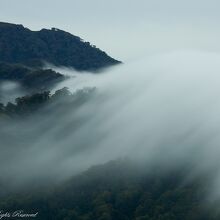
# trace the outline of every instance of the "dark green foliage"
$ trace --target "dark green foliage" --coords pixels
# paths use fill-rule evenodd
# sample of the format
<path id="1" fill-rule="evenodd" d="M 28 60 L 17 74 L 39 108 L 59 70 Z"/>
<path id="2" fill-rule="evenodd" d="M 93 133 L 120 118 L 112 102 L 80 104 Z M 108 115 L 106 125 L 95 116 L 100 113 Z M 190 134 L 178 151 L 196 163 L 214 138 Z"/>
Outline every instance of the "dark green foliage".
<path id="1" fill-rule="evenodd" d="M 66 111 L 71 110 L 78 107 L 82 104 L 87 101 L 90 96 L 94 93 L 95 89 L 96 88 L 85 88 L 81 90 L 79 90 L 74 93 L 73 94 L 69 92 L 68 88 L 65 87 L 61 89 L 56 91 L 52 96 L 49 91 L 46 91 L 30 95 L 27 95 L 23 97 L 16 98 L 15 103 L 8 102 L 5 106 L 1 102 L 0 105 L 0 113 L 10 116 L 14 117 L 15 116 L 19 116 L 30 115 L 38 110 L 42 110 L 46 108 L 51 109 L 49 110 L 54 109 L 62 111 L 66 109 Z"/>
<path id="2" fill-rule="evenodd" d="M 71 95 L 71 94 L 67 87 L 65 87 L 61 89 L 56 91 L 55 92 L 53 96 L 53 98 L 58 98 L 67 97 Z"/>
<path id="3" fill-rule="evenodd" d="M 19 83 L 22 87 L 24 89 L 31 91 L 43 90 L 48 89 L 56 83 L 59 82 L 65 78 L 64 76 L 50 69 L 44 69 L 46 70 L 40 69 L 35 69 L 26 67 L 22 65 L 17 64 L 1 63 L 0 64 L 0 82 L 9 81 L 13 81 Z"/>
<path id="4" fill-rule="evenodd" d="M 108 56 L 106 53 L 95 47 L 90 45 L 88 42 L 84 42 L 78 37 L 64 31 L 53 28 L 51 30 L 43 29 L 39 31 L 31 31 L 21 25 L 10 24 L 1 22 L 0 25 L 0 61 L 12 63 L 21 63 L 26 65 L 38 67 L 43 65 L 45 61 L 46 62 L 53 64 L 57 66 L 63 66 L 72 67 L 78 70 L 97 70 L 97 69 L 117 64 L 121 63 L 120 62 Z"/>
<path id="5" fill-rule="evenodd" d="M 45 220 L 48 219 L 61 220 L 65 219 L 90 220 L 183 220 L 218 220 L 220 216 L 204 209 L 201 202 L 205 201 L 201 182 L 199 180 L 180 186 L 186 175 L 179 170 L 167 172 L 163 174 L 154 170 L 151 173 L 142 171 L 143 168 L 135 167 L 131 163 L 123 161 L 117 161 L 111 162 L 105 165 L 93 167 L 86 172 L 75 177 L 60 186 L 38 195 L 34 193 L 18 195 L 10 198 L 6 197 L 0 201 L 0 208 L 4 210 L 11 210 L 18 209 L 36 211 L 40 212 L 37 219 Z"/>
<path id="6" fill-rule="evenodd" d="M 1 102 L 0 105 L 0 113 L 4 111 L 4 106 Z"/>
<path id="7" fill-rule="evenodd" d="M 15 100 L 15 104 L 9 102 L 6 106 L 2 105 L 2 113 L 3 113 L 10 116 L 27 114 L 28 113 L 32 113 L 42 107 L 45 103 L 49 101 L 50 97 L 50 93 L 48 92 L 41 92 L 43 93 L 39 93 L 28 96 L 23 96 L 25 97 L 18 98 Z"/>

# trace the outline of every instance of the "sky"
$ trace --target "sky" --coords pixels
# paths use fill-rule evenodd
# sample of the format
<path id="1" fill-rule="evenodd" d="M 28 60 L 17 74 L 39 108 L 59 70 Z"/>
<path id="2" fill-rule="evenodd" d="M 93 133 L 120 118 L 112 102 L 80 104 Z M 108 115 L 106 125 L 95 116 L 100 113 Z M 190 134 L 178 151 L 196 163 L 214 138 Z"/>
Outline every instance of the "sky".
<path id="1" fill-rule="evenodd" d="M 59 1 L 49 0 L 21 0 L 17 1 L 13 0 L 0 0 L 0 20 L 2 21 L 21 24 L 33 30 L 37 30 L 54 27 L 65 30 L 90 42 L 105 51 L 110 55 L 125 62 L 131 60 L 138 59 L 141 57 L 163 52 L 169 52 L 174 50 L 189 49 L 213 52 L 220 52 L 220 24 L 219 26 L 220 16 L 219 12 L 220 6 L 220 2 L 217 0 L 154 0 L 66 0 Z"/>

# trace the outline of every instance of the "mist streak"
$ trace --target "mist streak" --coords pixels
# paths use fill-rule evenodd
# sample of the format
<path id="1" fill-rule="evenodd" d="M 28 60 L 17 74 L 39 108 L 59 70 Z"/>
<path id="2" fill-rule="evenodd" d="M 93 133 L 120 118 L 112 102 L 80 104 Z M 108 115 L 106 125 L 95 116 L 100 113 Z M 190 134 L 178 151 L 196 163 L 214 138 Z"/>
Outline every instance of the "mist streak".
<path id="1" fill-rule="evenodd" d="M 113 159 L 125 157 L 140 161 L 146 161 L 150 164 L 158 163 L 168 168 L 181 165 L 192 165 L 190 176 L 208 172 L 215 172 L 214 184 L 218 185 L 220 178 L 220 152 L 219 148 L 220 138 L 220 102 L 218 98 L 220 91 L 220 54 L 186 51 L 159 55 L 110 69 L 103 74 L 73 73 L 74 77 L 59 85 L 56 89 L 68 86 L 73 93 L 77 88 L 96 87 L 97 91 L 88 101 L 76 109 L 56 108 L 47 109 L 47 113 L 41 114 L 25 121 L 12 124 L 4 124 L 0 133 L 1 142 L 0 171 L 1 176 L 22 181 L 38 178 L 49 178 L 58 179 L 67 178 L 72 175 L 86 169 L 92 165 L 103 163 Z"/>

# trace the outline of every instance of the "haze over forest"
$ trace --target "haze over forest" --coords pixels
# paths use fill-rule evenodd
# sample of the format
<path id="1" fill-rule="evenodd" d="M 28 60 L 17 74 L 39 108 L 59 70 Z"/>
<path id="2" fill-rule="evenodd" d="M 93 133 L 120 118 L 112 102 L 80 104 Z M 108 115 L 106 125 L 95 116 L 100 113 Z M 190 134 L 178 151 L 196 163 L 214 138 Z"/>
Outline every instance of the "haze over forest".
<path id="1" fill-rule="evenodd" d="M 65 0 L 61 2 L 43 1 L 32 2 L 25 0 L 14 2 L 10 0 L 0 0 L 1 13 L 0 18 L 0 198 L 0 218 L 16 218 L 20 219 L 26 217 L 44 220 L 159 220 L 220 220 L 219 202 L 220 198 L 220 165 L 219 146 L 220 124 L 218 95 L 220 91 L 220 47 L 218 39 L 220 34 L 218 24 L 220 3 L 214 0 L 208 1 L 188 1 L 178 2 L 173 0 L 139 1 L 76 1 Z"/>

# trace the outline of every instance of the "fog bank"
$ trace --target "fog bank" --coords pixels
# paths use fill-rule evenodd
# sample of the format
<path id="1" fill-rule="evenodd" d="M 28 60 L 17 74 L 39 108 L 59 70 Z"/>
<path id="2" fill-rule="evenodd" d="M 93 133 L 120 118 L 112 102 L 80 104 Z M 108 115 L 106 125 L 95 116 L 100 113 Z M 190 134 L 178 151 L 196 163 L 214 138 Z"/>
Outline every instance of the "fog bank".
<path id="1" fill-rule="evenodd" d="M 205 53 L 197 51 L 179 51 L 167 54 L 161 54 L 145 58 L 107 70 L 101 74 L 80 73 L 73 72 L 74 77 L 59 85 L 55 90 L 67 85 L 73 93 L 78 88 L 91 87 L 96 87 L 96 91 L 89 99 L 78 108 L 63 107 L 51 108 L 38 115 L 21 122 L 2 124 L 0 132 L 1 143 L 0 168 L 1 179 L 8 179 L 16 180 L 16 184 L 36 179 L 40 181 L 48 178 L 58 180 L 67 178 L 88 168 L 93 165 L 104 163 L 115 159 L 127 157 L 139 161 L 144 161 L 149 164 L 157 164 L 168 168 L 189 165 L 192 167 L 188 177 L 212 171 L 215 177 L 212 181 L 218 188 L 220 179 L 220 152 L 219 148 L 220 136 L 220 103 L 218 97 L 220 93 L 220 54 L 214 53 Z M 71 74 L 71 70 L 64 69 L 65 73 Z"/>

